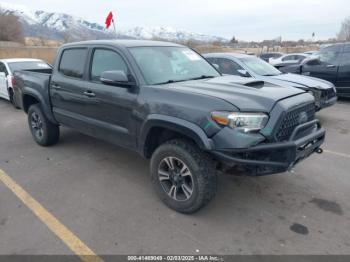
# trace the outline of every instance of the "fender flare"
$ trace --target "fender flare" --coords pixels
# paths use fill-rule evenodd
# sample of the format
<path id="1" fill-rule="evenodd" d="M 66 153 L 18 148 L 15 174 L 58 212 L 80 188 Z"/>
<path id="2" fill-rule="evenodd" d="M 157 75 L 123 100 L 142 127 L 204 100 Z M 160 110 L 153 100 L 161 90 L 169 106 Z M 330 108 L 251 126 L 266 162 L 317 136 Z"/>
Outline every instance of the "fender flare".
<path id="1" fill-rule="evenodd" d="M 147 141 L 148 135 L 152 128 L 157 127 L 165 128 L 182 134 L 194 140 L 197 145 L 198 145 L 200 149 L 208 151 L 213 150 L 214 146 L 213 141 L 209 138 L 207 136 L 203 129 L 197 125 L 193 123 L 186 120 L 170 116 L 157 114 L 150 114 L 147 118 L 142 125 L 140 130 L 139 143 L 138 142 L 140 152 L 145 156 L 145 145 Z"/>
<path id="2" fill-rule="evenodd" d="M 55 124 L 59 124 L 58 123 L 55 119 L 52 113 L 50 105 L 48 105 L 43 96 L 37 90 L 27 87 L 23 89 L 22 100 L 23 110 L 26 111 L 24 107 L 24 97 L 26 96 L 30 96 L 36 99 L 39 103 L 42 108 L 43 112 L 45 115 L 50 121 L 51 122 Z"/>

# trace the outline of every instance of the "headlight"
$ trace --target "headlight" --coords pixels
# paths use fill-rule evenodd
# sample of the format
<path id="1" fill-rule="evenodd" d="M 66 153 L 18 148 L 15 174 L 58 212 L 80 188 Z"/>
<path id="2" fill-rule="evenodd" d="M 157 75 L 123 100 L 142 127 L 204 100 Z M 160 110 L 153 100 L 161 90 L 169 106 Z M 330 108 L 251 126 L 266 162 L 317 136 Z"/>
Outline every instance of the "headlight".
<path id="1" fill-rule="evenodd" d="M 319 89 L 311 88 L 310 89 L 309 93 L 314 96 L 316 101 L 319 101 L 322 97 L 322 92 L 321 90 L 323 89 Z"/>
<path id="2" fill-rule="evenodd" d="M 265 127 L 268 121 L 268 115 L 264 113 L 255 113 L 227 112 L 213 112 L 211 115 L 213 120 L 218 124 L 231 127 L 231 128 L 240 130 L 244 132 L 258 131 Z"/>
<path id="3" fill-rule="evenodd" d="M 334 84 L 331 84 L 332 87 L 335 94 L 337 94 L 337 92 L 336 88 Z"/>

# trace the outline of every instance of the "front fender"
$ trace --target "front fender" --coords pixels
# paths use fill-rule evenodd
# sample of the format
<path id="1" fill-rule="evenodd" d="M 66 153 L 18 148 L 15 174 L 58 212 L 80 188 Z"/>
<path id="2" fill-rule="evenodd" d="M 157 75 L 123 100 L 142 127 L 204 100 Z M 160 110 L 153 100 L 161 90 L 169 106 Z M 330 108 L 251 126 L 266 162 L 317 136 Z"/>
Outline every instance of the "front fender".
<path id="1" fill-rule="evenodd" d="M 139 143 L 139 148 L 142 153 L 146 143 L 147 137 L 152 128 L 157 127 L 166 128 L 172 131 L 180 133 L 194 140 L 199 147 L 203 150 L 210 151 L 208 150 L 213 150 L 214 146 L 213 141 L 209 138 L 207 136 L 203 129 L 197 125 L 193 123 L 186 120 L 170 116 L 164 115 L 154 114 L 150 114 L 144 122 L 140 130 Z"/>

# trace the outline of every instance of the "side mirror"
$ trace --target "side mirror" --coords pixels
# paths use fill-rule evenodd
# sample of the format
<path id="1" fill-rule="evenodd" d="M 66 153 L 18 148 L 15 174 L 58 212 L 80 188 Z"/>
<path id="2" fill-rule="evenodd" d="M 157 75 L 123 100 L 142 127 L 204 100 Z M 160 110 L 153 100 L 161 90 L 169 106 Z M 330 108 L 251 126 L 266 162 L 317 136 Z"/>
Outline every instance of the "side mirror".
<path id="1" fill-rule="evenodd" d="M 0 77 L 1 77 L 5 78 L 6 76 L 7 75 L 3 72 L 0 72 Z"/>
<path id="2" fill-rule="evenodd" d="M 249 73 L 245 70 L 243 69 L 238 69 L 237 71 L 241 77 L 251 77 Z"/>
<path id="3" fill-rule="evenodd" d="M 108 71 L 102 72 L 100 79 L 101 82 L 105 84 L 112 85 L 121 86 L 125 86 L 127 87 L 133 85 L 135 84 L 131 82 L 130 83 L 128 77 L 125 73 L 125 72 L 120 70 L 116 70 L 114 71 Z"/>

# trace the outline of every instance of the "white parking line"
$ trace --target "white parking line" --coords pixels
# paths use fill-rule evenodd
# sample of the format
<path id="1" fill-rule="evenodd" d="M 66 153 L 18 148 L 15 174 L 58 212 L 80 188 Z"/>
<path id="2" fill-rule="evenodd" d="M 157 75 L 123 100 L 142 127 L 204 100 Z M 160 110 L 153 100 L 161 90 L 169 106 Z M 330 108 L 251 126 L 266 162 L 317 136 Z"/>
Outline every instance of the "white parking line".
<path id="1" fill-rule="evenodd" d="M 336 152 L 328 150 L 323 150 L 323 152 L 327 153 L 332 154 L 343 157 L 350 158 L 350 155 L 348 154 Z"/>

